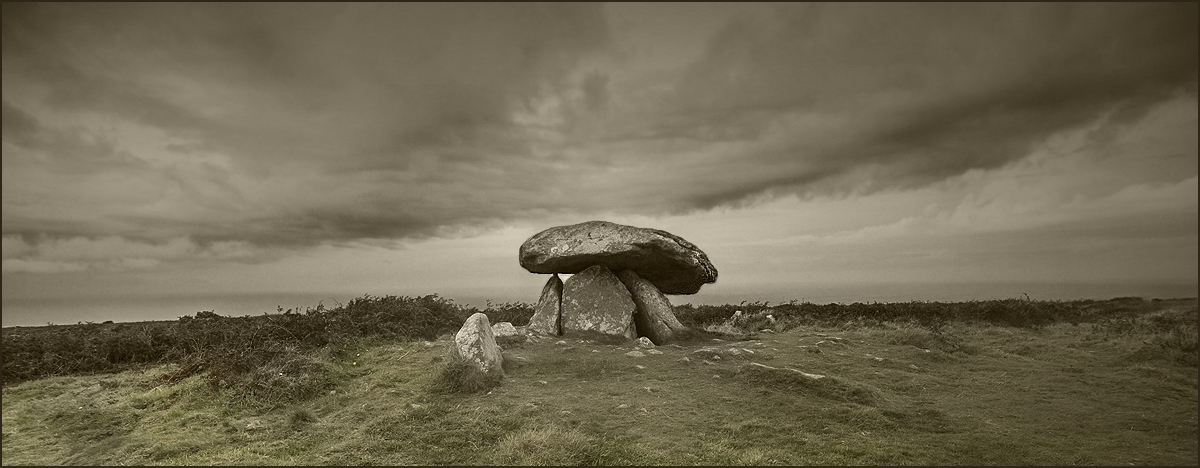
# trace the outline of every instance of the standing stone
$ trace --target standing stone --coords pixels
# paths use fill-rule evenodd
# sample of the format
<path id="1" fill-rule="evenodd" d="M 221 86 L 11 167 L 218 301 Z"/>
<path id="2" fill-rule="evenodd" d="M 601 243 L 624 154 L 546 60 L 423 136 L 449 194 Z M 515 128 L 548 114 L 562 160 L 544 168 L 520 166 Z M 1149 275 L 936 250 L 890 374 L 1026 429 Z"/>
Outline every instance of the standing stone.
<path id="1" fill-rule="evenodd" d="M 661 345 L 670 342 L 677 332 L 686 328 L 677 318 L 673 312 L 673 307 L 669 301 L 653 284 L 641 278 L 633 270 L 623 270 L 616 275 L 629 291 L 637 307 L 634 319 L 638 333 L 648 338 L 656 345 Z"/>
<path id="2" fill-rule="evenodd" d="M 527 330 L 546 335 L 561 335 L 561 303 L 563 287 L 563 283 L 558 275 L 554 274 L 547 282 L 543 289 L 534 313 L 529 322 Z"/>
<path id="3" fill-rule="evenodd" d="M 622 225 L 604 221 L 590 221 L 573 225 L 553 227 L 532 236 L 522 244 L 519 250 L 519 264 L 532 273 L 577 273 L 594 265 L 603 265 L 613 272 L 630 269 L 653 284 L 664 294 L 695 294 L 705 283 L 715 283 L 718 273 L 702 250 L 693 244 L 666 231 Z"/>
<path id="4" fill-rule="evenodd" d="M 455 336 L 455 351 L 464 361 L 485 373 L 497 373 L 503 376 L 501 349 L 496 343 L 488 317 L 480 312 L 470 316 Z"/>
<path id="5" fill-rule="evenodd" d="M 564 283 L 562 294 L 561 327 L 564 335 L 574 332 L 590 331 L 633 339 L 637 337 L 633 318 L 636 306 L 629 292 L 622 282 L 607 267 L 596 265 L 575 274 Z"/>

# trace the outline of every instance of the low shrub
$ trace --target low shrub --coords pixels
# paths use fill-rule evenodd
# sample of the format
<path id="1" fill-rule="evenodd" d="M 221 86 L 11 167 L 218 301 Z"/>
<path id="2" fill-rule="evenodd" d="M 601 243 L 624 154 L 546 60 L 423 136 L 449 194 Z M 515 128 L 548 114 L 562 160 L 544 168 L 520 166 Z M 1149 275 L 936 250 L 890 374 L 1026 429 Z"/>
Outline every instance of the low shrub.
<path id="1" fill-rule="evenodd" d="M 534 305 L 521 302 L 508 302 L 500 304 L 494 304 L 488 300 L 486 309 L 482 311 L 489 319 L 489 323 L 494 324 L 502 322 L 508 322 L 515 326 L 527 326 L 534 313 Z"/>
<path id="2" fill-rule="evenodd" d="M 1143 345 L 1129 356 L 1132 361 L 1145 361 L 1161 359 L 1176 365 L 1195 368 L 1198 364 L 1198 333 L 1197 324 L 1176 324 L 1165 330 L 1151 332 L 1143 335 L 1142 341 Z"/>
<path id="3" fill-rule="evenodd" d="M 4 385 L 49 376 L 117 372 L 138 365 L 172 362 L 180 363 L 180 369 L 173 374 L 174 381 L 205 369 L 213 374 L 213 382 L 224 380 L 228 383 L 276 358 L 286 348 L 300 354 L 322 347 L 344 347 L 364 338 L 431 340 L 459 329 L 466 318 L 477 310 L 456 304 L 435 294 L 418 297 L 377 296 L 364 295 L 332 310 L 322 304 L 304 311 L 277 308 L 277 313 L 258 316 L 227 317 L 208 310 L 174 320 L 131 324 L 87 324 L 5 329 L 1 378 Z M 525 312 L 532 316 L 532 307 L 510 302 L 492 312 L 517 321 Z"/>

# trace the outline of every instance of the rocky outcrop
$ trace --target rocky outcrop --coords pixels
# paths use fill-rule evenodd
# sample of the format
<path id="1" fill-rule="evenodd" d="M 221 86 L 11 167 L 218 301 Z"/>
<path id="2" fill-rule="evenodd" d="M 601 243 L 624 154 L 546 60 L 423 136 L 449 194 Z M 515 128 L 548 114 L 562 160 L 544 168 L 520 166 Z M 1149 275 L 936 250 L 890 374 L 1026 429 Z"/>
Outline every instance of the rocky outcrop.
<path id="1" fill-rule="evenodd" d="M 500 347 L 496 343 L 492 328 L 486 315 L 482 313 L 475 313 L 468 318 L 454 337 L 455 345 L 454 350 L 463 361 L 471 365 L 485 374 L 496 373 L 503 376 L 502 364 L 503 360 Z"/>
<path id="2" fill-rule="evenodd" d="M 654 343 L 660 345 L 671 341 L 675 334 L 686 328 L 675 316 L 673 307 L 669 301 L 655 286 L 632 270 L 623 270 L 617 273 L 618 279 L 624 284 L 631 295 L 637 309 L 634 316 L 635 324 L 638 334 L 650 339 Z"/>
<path id="3" fill-rule="evenodd" d="M 572 276 L 563 284 L 561 308 L 561 329 L 564 336 L 576 332 L 597 332 L 602 334 L 620 336 L 630 339 L 637 338 L 633 317 L 636 307 L 631 295 L 622 282 L 606 266 L 594 265 Z"/>
<path id="4" fill-rule="evenodd" d="M 561 313 L 561 302 L 563 283 L 557 274 L 553 274 L 544 286 L 534 313 L 527 326 L 527 330 L 544 335 L 561 335 L 560 317 Z"/>
<path id="5" fill-rule="evenodd" d="M 717 278 L 717 272 L 704 252 L 692 243 L 666 231 L 622 225 L 604 221 L 591 221 L 573 225 L 553 227 L 536 234 L 524 242 L 519 249 L 519 263 L 525 270 L 535 273 L 579 273 L 595 265 L 603 266 L 611 271 L 632 270 L 665 294 L 695 294 L 703 284 L 714 283 Z"/>

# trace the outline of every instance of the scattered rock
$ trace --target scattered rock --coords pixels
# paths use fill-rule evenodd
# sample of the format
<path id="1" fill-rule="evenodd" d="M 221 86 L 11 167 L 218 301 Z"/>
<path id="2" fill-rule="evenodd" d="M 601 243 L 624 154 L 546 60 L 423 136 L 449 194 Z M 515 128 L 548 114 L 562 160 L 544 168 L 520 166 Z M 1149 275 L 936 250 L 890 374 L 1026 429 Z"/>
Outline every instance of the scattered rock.
<path id="1" fill-rule="evenodd" d="M 519 264 L 531 273 L 578 273 L 595 265 L 602 265 L 613 271 L 629 269 L 656 286 L 664 294 L 695 294 L 703 284 L 716 283 L 717 271 L 704 252 L 690 242 L 666 231 L 622 225 L 604 221 L 590 221 L 573 225 L 553 227 L 536 234 L 524 242 L 519 248 Z"/>
<path id="2" fill-rule="evenodd" d="M 545 335 L 561 335 L 561 300 L 563 288 L 563 283 L 558 275 L 554 273 L 544 286 L 538 302 L 535 308 L 535 312 L 526 328 L 531 331 Z"/>
<path id="3" fill-rule="evenodd" d="M 503 337 L 517 336 L 519 334 L 516 328 L 509 322 L 500 322 L 492 325 L 493 336 L 498 338 Z"/>
<path id="4" fill-rule="evenodd" d="M 648 354 L 654 354 L 656 355 L 663 354 L 663 352 L 659 350 L 655 349 L 650 349 L 646 350 L 647 355 Z"/>
<path id="5" fill-rule="evenodd" d="M 497 344 L 487 317 L 481 311 L 470 316 L 454 337 L 455 345 L 454 350 L 461 359 L 484 373 L 496 372 L 503 375 L 501 350 Z"/>
<path id="6" fill-rule="evenodd" d="M 626 356 L 638 358 L 645 357 L 645 354 L 639 351 L 631 351 L 624 354 L 626 355 Z"/>
<path id="7" fill-rule="evenodd" d="M 804 372 L 796 369 L 788 368 L 784 368 L 782 369 L 762 364 L 761 363 L 751 362 L 749 365 L 764 369 L 777 371 L 782 370 L 790 371 L 811 379 L 820 379 L 826 377 L 823 375 L 813 374 Z"/>
<path id="8" fill-rule="evenodd" d="M 655 344 L 647 337 L 643 336 L 636 339 L 638 347 L 650 349 L 655 347 Z"/>
<path id="9" fill-rule="evenodd" d="M 617 277 L 606 266 L 594 265 L 574 275 L 564 283 L 562 297 L 561 330 L 564 335 L 582 331 L 593 331 L 608 335 L 621 336 L 631 340 L 637 337 L 633 317 L 636 307 L 629 292 Z"/>

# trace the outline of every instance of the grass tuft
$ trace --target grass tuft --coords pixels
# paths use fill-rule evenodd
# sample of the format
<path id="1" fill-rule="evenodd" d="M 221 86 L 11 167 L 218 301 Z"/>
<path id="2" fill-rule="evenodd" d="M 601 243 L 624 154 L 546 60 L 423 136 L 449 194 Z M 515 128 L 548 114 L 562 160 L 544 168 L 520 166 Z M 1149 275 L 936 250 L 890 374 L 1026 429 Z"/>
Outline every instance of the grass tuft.
<path id="1" fill-rule="evenodd" d="M 435 368 L 434 375 L 430 385 L 430 391 L 435 394 L 470 394 L 485 393 L 499 386 L 504 376 L 497 372 L 485 373 L 458 357 L 451 357 L 440 362 Z"/>
<path id="2" fill-rule="evenodd" d="M 525 429 L 506 436 L 496 444 L 492 462 L 501 465 L 546 466 L 604 466 L 618 464 L 628 464 L 629 460 L 623 456 L 625 451 L 610 441 L 595 439 L 575 429 L 562 427 L 557 425 Z"/>
<path id="3" fill-rule="evenodd" d="M 289 414 L 288 421 L 288 426 L 294 430 L 301 429 L 312 423 L 318 422 L 318 418 L 309 411 L 304 409 L 295 409 Z"/>

